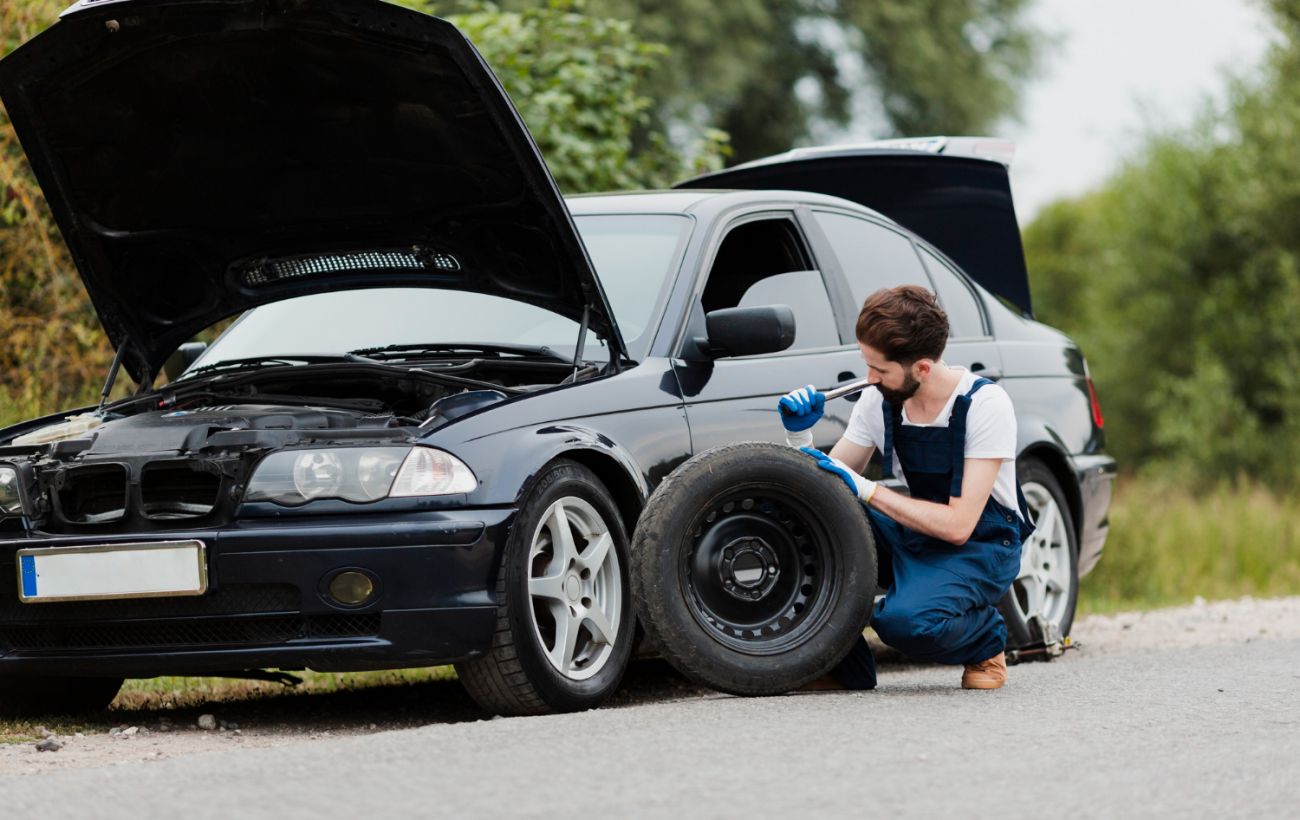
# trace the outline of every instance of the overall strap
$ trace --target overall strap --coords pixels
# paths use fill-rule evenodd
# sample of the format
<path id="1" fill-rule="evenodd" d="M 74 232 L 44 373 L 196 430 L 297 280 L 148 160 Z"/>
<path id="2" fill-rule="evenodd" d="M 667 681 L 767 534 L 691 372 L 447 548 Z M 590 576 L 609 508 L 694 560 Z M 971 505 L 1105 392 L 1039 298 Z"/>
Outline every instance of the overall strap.
<path id="1" fill-rule="evenodd" d="M 949 422 L 951 441 L 950 449 L 952 462 L 950 489 L 949 494 L 953 497 L 960 497 L 964 473 L 964 465 L 967 418 L 974 394 L 986 385 L 993 384 L 989 379 L 977 378 L 968 392 L 956 398 Z"/>
<path id="2" fill-rule="evenodd" d="M 886 399 L 882 404 L 882 410 L 884 426 L 884 441 L 881 453 L 882 459 L 882 479 L 894 478 L 893 460 L 895 424 L 901 419 L 901 405 L 897 409 Z"/>
<path id="3" fill-rule="evenodd" d="M 1024 495 L 1021 487 L 1019 481 L 1016 481 L 1016 488 L 1019 517 L 1020 536 L 1022 540 L 1026 539 L 1033 533 L 1036 528 L 1031 519 L 1026 497 Z"/>

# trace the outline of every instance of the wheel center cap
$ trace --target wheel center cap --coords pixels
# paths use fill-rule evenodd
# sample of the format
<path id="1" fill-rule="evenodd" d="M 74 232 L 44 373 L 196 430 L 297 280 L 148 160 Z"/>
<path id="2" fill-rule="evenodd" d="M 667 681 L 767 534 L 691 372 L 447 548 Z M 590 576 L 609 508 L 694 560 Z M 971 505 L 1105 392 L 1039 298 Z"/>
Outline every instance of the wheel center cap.
<path id="1" fill-rule="evenodd" d="M 743 551 L 736 556 L 730 565 L 731 572 L 737 584 L 747 589 L 751 589 L 759 585 L 763 579 L 766 572 L 762 558 L 755 551 Z"/>
<path id="2" fill-rule="evenodd" d="M 567 597 L 571 602 L 575 602 L 579 600 L 581 596 L 581 583 L 576 574 L 570 574 L 566 580 L 565 585 L 565 592 Z"/>
<path id="3" fill-rule="evenodd" d="M 721 572 L 724 587 L 732 596 L 748 601 L 757 601 L 766 595 L 775 584 L 779 574 L 779 564 L 773 550 L 760 538 L 740 538 L 728 545 L 724 551 Z"/>

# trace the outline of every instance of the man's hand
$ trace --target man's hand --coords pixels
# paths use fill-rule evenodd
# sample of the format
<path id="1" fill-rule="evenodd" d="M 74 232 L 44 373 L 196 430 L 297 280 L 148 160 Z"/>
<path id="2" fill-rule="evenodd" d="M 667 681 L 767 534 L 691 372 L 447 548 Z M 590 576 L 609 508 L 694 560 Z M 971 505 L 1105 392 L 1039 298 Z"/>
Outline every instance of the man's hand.
<path id="1" fill-rule="evenodd" d="M 864 504 L 870 501 L 876 490 L 876 482 L 862 476 L 851 469 L 843 462 L 811 447 L 802 447 L 801 451 L 816 459 L 819 467 L 838 476 L 847 486 L 852 493 Z"/>
<path id="2" fill-rule="evenodd" d="M 794 432 L 806 431 L 823 417 L 826 396 L 811 385 L 788 392 L 778 401 L 778 408 L 785 431 Z"/>

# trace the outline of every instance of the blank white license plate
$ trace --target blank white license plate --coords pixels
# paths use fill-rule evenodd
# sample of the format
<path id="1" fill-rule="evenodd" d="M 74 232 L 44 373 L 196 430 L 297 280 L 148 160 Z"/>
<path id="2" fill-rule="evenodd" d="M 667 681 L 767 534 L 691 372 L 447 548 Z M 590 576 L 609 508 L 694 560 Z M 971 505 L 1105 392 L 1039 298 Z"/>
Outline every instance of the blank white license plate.
<path id="1" fill-rule="evenodd" d="M 204 544 L 198 540 L 28 549 L 19 550 L 17 554 L 18 585 L 21 600 L 26 603 L 84 600 L 199 595 L 206 591 L 207 579 Z"/>

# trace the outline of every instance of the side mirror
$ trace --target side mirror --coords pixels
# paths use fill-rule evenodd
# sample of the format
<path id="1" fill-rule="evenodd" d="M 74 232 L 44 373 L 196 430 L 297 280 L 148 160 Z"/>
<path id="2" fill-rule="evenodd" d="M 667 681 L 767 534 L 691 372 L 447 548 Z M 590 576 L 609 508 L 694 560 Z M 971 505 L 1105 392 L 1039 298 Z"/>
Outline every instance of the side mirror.
<path id="1" fill-rule="evenodd" d="M 207 348 L 207 344 L 202 342 L 183 343 L 165 362 L 162 368 L 169 381 L 174 381 L 191 365 L 192 365 Z"/>
<path id="2" fill-rule="evenodd" d="M 700 350 L 713 358 L 751 355 L 776 352 L 789 348 L 795 339 L 795 319 L 792 309 L 784 304 L 762 306 L 727 308 L 708 312 L 705 318 L 707 338 L 695 340 Z"/>

